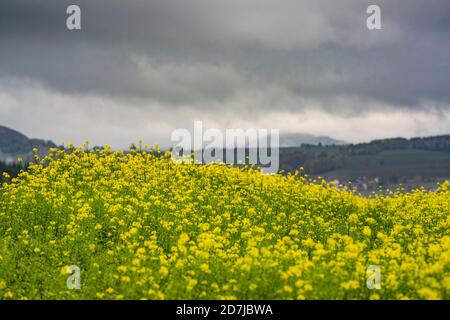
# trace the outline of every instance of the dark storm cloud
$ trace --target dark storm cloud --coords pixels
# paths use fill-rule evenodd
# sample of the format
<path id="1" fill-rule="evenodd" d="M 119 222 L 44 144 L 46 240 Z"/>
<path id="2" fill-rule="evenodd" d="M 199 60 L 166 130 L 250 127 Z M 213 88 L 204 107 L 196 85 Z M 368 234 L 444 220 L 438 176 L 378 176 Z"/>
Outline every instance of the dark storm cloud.
<path id="1" fill-rule="evenodd" d="M 450 104 L 450 2 L 446 0 L 351 1 L 247 0 L 216 1 L 208 0 L 163 0 L 155 1 L 133 0 L 128 1 L 110 0 L 80 1 L 52 0 L 41 1 L 2 0 L 0 4 L 0 78 L 14 77 L 34 80 L 54 91 L 71 94 L 109 96 L 126 100 L 141 99 L 152 100 L 168 108 L 182 105 L 200 109 L 212 105 L 221 107 L 263 91 L 265 102 L 253 107 L 296 110 L 310 107 L 305 101 L 316 101 L 315 105 L 334 113 L 361 112 L 376 106 L 394 108 L 425 108 L 431 105 L 446 109 Z M 65 24 L 67 5 L 75 3 L 82 7 L 82 31 L 66 31 Z M 383 30 L 371 32 L 365 28 L 366 9 L 369 4 L 381 5 Z M 347 104 L 347 98 L 354 102 Z"/>

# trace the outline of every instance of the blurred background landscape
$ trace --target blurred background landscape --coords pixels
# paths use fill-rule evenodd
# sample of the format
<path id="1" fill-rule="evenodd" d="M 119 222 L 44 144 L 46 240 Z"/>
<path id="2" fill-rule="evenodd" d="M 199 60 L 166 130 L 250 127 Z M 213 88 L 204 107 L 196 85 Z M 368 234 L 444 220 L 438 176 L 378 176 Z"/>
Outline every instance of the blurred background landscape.
<path id="1" fill-rule="evenodd" d="M 280 136 L 280 172 L 285 174 L 299 171 L 314 178 L 323 178 L 339 187 L 344 185 L 352 188 L 359 193 L 367 195 L 373 192 L 383 192 L 387 189 L 394 190 L 401 186 L 407 191 L 417 188 L 423 187 L 428 190 L 434 190 L 438 183 L 450 178 L 450 135 L 446 135 L 406 139 L 398 138 L 375 140 L 368 143 L 350 144 L 329 137 L 304 134 L 289 134 Z M 40 139 L 31 139 L 19 132 L 0 125 L 0 172 L 6 172 L 11 176 L 16 176 L 21 169 L 26 169 L 26 163 L 33 161 L 33 149 L 37 148 L 39 156 L 44 156 L 50 148 L 58 147 L 54 142 Z M 19 164 L 18 158 L 23 159 Z"/>

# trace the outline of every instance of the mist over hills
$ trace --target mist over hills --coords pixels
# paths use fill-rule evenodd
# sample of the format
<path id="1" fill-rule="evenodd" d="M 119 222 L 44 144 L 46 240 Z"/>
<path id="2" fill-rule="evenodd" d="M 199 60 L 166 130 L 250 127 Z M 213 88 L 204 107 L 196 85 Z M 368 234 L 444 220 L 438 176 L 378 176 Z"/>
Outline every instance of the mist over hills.
<path id="1" fill-rule="evenodd" d="M 303 133 L 290 133 L 286 134 L 280 134 L 280 147 L 298 147 L 303 144 L 312 145 L 320 145 L 326 146 L 339 145 L 345 145 L 346 142 L 339 140 L 337 140 L 327 136 L 316 136 L 311 134 Z"/>
<path id="2" fill-rule="evenodd" d="M 38 149 L 40 154 L 44 154 L 51 148 L 57 145 L 50 141 L 39 139 L 31 139 L 19 132 L 15 130 L 2 126 L 0 126 L 0 161 L 4 162 L 9 163 L 17 161 L 17 157 L 21 157 L 27 160 L 32 158 L 32 151 L 35 147 Z"/>
<path id="3" fill-rule="evenodd" d="M 16 161 L 18 157 L 29 158 L 31 156 L 33 148 L 37 148 L 40 153 L 45 153 L 49 148 L 56 147 L 56 144 L 51 141 L 40 139 L 29 138 L 23 134 L 17 131 L 0 125 L 0 161 L 9 163 Z M 301 133 L 290 133 L 280 135 L 280 147 L 299 147 L 304 144 L 311 145 L 321 145 L 325 146 L 340 145 L 345 145 L 345 142 L 325 136 L 316 136 L 311 134 Z"/>

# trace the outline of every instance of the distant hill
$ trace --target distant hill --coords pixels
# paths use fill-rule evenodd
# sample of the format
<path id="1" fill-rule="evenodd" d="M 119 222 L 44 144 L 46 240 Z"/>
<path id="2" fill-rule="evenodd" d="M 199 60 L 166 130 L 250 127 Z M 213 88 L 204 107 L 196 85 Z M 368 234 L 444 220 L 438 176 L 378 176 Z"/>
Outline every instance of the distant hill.
<path id="1" fill-rule="evenodd" d="M 280 134 L 280 147 L 299 147 L 302 145 L 321 145 L 325 146 L 338 145 L 343 145 L 347 144 L 343 141 L 338 140 L 325 136 L 317 136 L 309 134 L 301 133 L 292 133 L 288 134 Z"/>
<path id="2" fill-rule="evenodd" d="M 379 186 L 396 185 L 400 183 L 406 186 L 426 186 L 431 189 L 436 186 L 435 182 L 450 179 L 450 134 L 441 136 L 423 137 L 408 139 L 398 138 L 374 140 L 368 143 L 353 144 L 338 146 L 323 146 L 305 145 L 299 147 L 281 148 L 280 153 L 280 168 L 286 172 L 292 172 L 302 167 L 306 173 L 315 176 L 321 176 L 332 180 L 357 182 L 363 190 L 372 190 Z"/>
<path id="3" fill-rule="evenodd" d="M 442 136 L 420 137 L 408 139 L 402 138 L 396 138 L 375 140 L 368 143 L 363 143 L 346 146 L 346 153 L 353 156 L 356 155 L 364 155 L 377 154 L 383 151 L 392 150 L 422 150 L 442 152 L 450 152 L 450 135 L 440 135 Z"/>
<path id="4" fill-rule="evenodd" d="M 53 142 L 39 139 L 31 139 L 19 132 L 3 126 L 0 126 L 0 161 L 2 162 L 9 163 L 17 161 L 17 157 L 22 157 L 26 160 L 32 159 L 32 149 L 37 148 L 40 154 L 44 154 L 51 148 L 56 146 Z"/>

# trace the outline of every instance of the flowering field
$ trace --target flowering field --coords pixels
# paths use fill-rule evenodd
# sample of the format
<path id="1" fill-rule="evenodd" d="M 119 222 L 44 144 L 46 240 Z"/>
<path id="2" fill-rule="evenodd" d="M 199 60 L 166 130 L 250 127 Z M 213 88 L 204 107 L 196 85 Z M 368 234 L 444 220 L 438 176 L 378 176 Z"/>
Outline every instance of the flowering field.
<path id="1" fill-rule="evenodd" d="M 309 183 L 301 176 L 264 175 L 255 170 L 214 165 L 175 164 L 168 155 L 153 155 L 159 152 L 112 153 L 109 149 L 101 151 L 54 151 L 38 164 L 32 165 L 28 172 L 4 184 L 0 190 L 0 299 L 372 299 L 450 299 L 450 202 L 449 183 L 444 184 L 435 192 L 416 191 L 408 194 L 394 194 L 389 197 L 364 198 L 326 185 Z M 366 284 L 367 268 L 372 265 L 380 267 L 381 289 L 369 290 Z M 66 285 L 70 265 L 81 268 L 81 289 L 69 290 Z"/>

